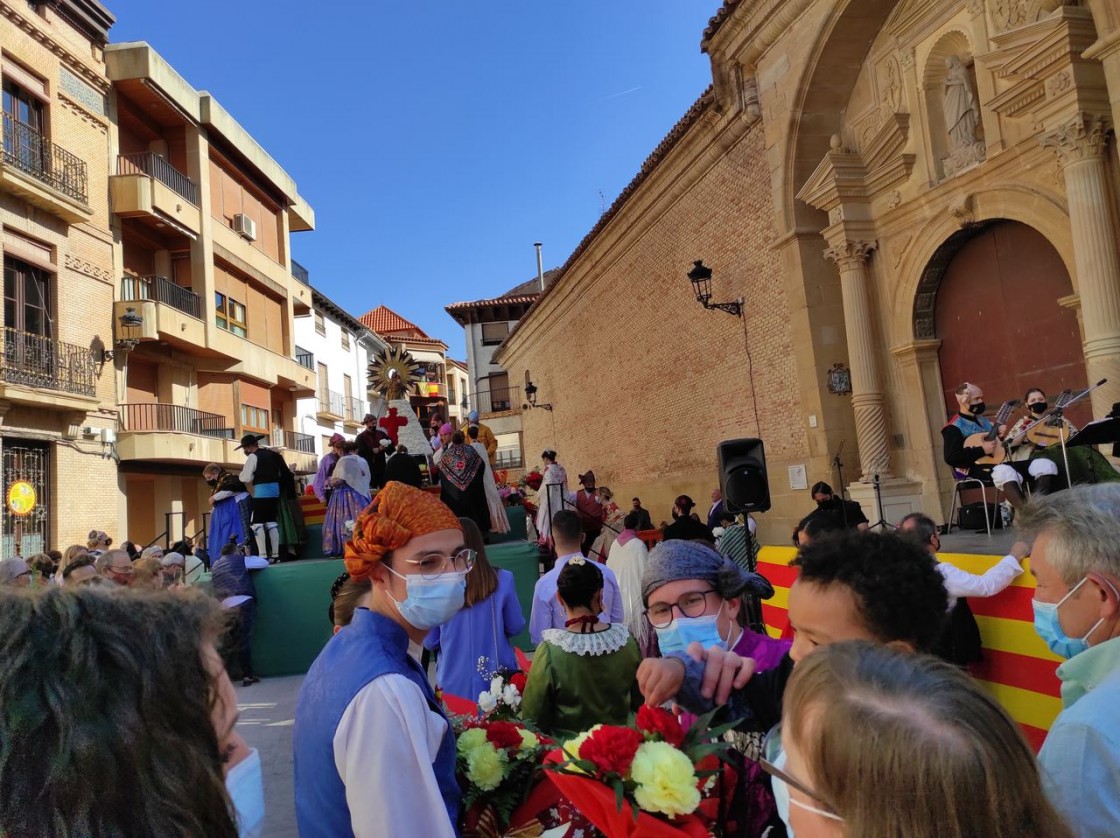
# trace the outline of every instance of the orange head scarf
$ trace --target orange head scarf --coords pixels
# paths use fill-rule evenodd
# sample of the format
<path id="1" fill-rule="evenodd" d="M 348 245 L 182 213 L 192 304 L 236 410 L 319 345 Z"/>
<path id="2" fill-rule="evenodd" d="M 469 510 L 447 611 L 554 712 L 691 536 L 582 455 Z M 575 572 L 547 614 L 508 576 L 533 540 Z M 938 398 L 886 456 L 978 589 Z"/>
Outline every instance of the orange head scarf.
<path id="1" fill-rule="evenodd" d="M 357 517 L 351 537 L 344 547 L 345 565 L 352 579 L 361 580 L 369 577 L 373 568 L 383 557 L 408 543 L 412 538 L 443 530 L 453 529 L 461 531 L 462 527 L 457 517 L 443 502 L 430 493 L 399 482 L 390 481 Z"/>

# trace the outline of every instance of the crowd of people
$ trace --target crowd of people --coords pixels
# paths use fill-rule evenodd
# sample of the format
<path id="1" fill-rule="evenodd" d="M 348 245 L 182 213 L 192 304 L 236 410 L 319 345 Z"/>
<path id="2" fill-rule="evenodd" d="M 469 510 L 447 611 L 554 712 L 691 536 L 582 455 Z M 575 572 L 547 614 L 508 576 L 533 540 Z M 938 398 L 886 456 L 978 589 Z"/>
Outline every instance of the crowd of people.
<path id="1" fill-rule="evenodd" d="M 537 537 L 547 540 L 554 558 L 536 580 L 529 614 L 521 609 L 512 572 L 493 566 L 486 553 L 495 518 L 479 478 L 493 473 L 480 435 L 440 425 L 435 464 L 447 493 L 386 479 L 396 455 L 386 456 L 380 489 L 357 444 L 335 439 L 312 488 L 327 504 L 325 535 L 347 569 L 331 589 L 329 613 L 335 632 L 313 664 L 300 690 L 293 733 L 296 818 L 302 836 L 458 834 L 464 809 L 453 733 L 444 701 L 451 696 L 484 704 L 492 677 L 519 669 L 511 639 L 527 628 L 536 649 L 518 704 L 521 719 L 558 742 L 598 724 L 623 724 L 642 704 L 672 706 L 683 729 L 705 723 L 723 728 L 741 787 L 731 834 L 823 836 L 1120 836 L 1120 485 L 1102 484 L 1037 496 L 1017 509 L 1021 540 L 983 575 L 972 574 L 939 559 L 940 528 L 925 514 L 909 514 L 890 532 L 870 532 L 863 511 L 822 482 L 811 489 L 816 508 L 797 526 L 786 636 L 767 630 L 760 606 L 775 590 L 759 572 L 755 522 L 730 510 L 717 489 L 705 516 L 682 494 L 658 538 L 638 497 L 624 513 L 589 470 L 572 498 L 554 452 L 548 451 L 538 500 L 551 514 L 536 519 Z M 211 566 L 213 598 L 189 584 L 203 564 L 188 544 L 136 553 L 99 532 L 62 552 L 0 563 L 0 835 L 259 835 L 264 811 L 260 757 L 238 736 L 232 680 L 256 684 L 250 640 L 257 607 L 252 571 L 269 567 L 269 556 L 241 545 L 283 531 L 256 514 L 283 516 L 271 489 L 260 496 L 220 468 L 207 473 L 229 532 Z M 966 599 L 997 595 L 1022 574 L 1029 554 L 1035 629 L 1057 657 L 1063 707 L 1036 758 L 1010 714 L 967 672 L 981 642 Z M 418 661 L 421 648 L 436 655 L 434 675 Z"/>

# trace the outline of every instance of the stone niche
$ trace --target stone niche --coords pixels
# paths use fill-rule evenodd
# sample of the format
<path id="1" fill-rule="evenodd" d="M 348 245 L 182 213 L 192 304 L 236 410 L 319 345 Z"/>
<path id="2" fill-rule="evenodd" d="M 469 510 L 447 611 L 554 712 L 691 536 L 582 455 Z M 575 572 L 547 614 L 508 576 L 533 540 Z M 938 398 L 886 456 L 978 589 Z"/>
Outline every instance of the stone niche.
<path id="1" fill-rule="evenodd" d="M 975 65 L 968 40 L 961 31 L 951 31 L 942 36 L 928 55 L 923 71 L 922 82 L 929 143 L 934 171 L 938 181 L 947 179 L 983 161 L 986 156 L 980 98 L 977 91 Z"/>

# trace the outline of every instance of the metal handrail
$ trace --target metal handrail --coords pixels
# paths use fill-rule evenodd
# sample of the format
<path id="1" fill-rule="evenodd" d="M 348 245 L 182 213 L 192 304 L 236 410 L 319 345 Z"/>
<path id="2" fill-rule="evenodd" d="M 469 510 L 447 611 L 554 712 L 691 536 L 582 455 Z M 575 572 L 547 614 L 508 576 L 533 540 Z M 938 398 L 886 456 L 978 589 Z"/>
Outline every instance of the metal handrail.
<path id="1" fill-rule="evenodd" d="M 320 390 L 318 395 L 319 403 L 319 412 L 333 415 L 341 417 L 345 415 L 344 399 L 342 394 L 335 391 L 327 390 Z"/>
<path id="2" fill-rule="evenodd" d="M 234 428 L 228 427 L 226 417 L 173 404 L 151 403 L 132 403 L 121 405 L 121 431 L 138 432 L 158 431 L 186 433 L 225 439 L 235 439 Z"/>
<path id="3" fill-rule="evenodd" d="M 196 206 L 199 205 L 197 185 L 187 176 L 176 169 L 169 161 L 153 152 L 141 152 L 118 155 L 117 175 L 143 174 L 156 179 Z"/>
<path id="4" fill-rule="evenodd" d="M 314 436 L 282 428 L 274 428 L 272 436 L 272 447 L 281 447 L 309 454 L 315 454 Z"/>
<path id="5" fill-rule="evenodd" d="M 508 386 L 501 388 L 495 388 L 488 390 L 479 391 L 473 394 L 470 401 L 473 408 L 481 414 L 511 411 L 521 411 L 521 391 L 519 386 Z"/>
<path id="6" fill-rule="evenodd" d="M 366 407 L 363 401 L 356 397 L 344 397 L 344 406 L 345 410 L 344 419 L 349 422 L 360 422 L 366 413 Z"/>
<path id="7" fill-rule="evenodd" d="M 307 269 L 295 260 L 293 258 L 291 261 L 292 269 L 291 267 L 292 276 L 304 285 L 310 286 L 309 273 Z"/>
<path id="8" fill-rule="evenodd" d="M 166 304 L 198 319 L 202 319 L 201 298 L 191 290 L 183 287 L 163 276 L 152 275 L 150 276 L 124 276 L 121 281 L 121 299 L 125 301 L 152 300 Z"/>
<path id="9" fill-rule="evenodd" d="M 56 190 L 84 204 L 88 203 L 87 193 L 88 187 L 87 165 L 85 161 L 48 140 L 39 131 L 17 120 L 8 113 L 3 113 L 3 162 L 29 174 Z"/>
<path id="10" fill-rule="evenodd" d="M 315 364 L 315 357 L 313 353 L 298 346 L 295 346 L 295 359 L 298 364 L 306 369 L 314 371 L 316 369 Z"/>
<path id="11" fill-rule="evenodd" d="M 5 327 L 0 338 L 0 381 L 94 397 L 96 386 L 96 373 L 93 353 L 90 348 L 67 343 L 40 335 L 20 331 Z"/>

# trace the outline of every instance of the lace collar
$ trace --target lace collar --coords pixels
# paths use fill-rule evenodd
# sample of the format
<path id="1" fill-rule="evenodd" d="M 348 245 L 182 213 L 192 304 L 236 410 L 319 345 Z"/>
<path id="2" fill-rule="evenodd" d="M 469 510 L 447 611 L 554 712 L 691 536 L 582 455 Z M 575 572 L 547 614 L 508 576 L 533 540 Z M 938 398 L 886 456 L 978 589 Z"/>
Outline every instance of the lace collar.
<path id="1" fill-rule="evenodd" d="M 547 629 L 542 632 L 542 641 L 548 642 L 564 651 L 582 656 L 599 656 L 617 652 L 627 644 L 631 634 L 623 624 L 613 624 L 601 632 L 583 634 L 571 632 L 564 629 Z"/>

